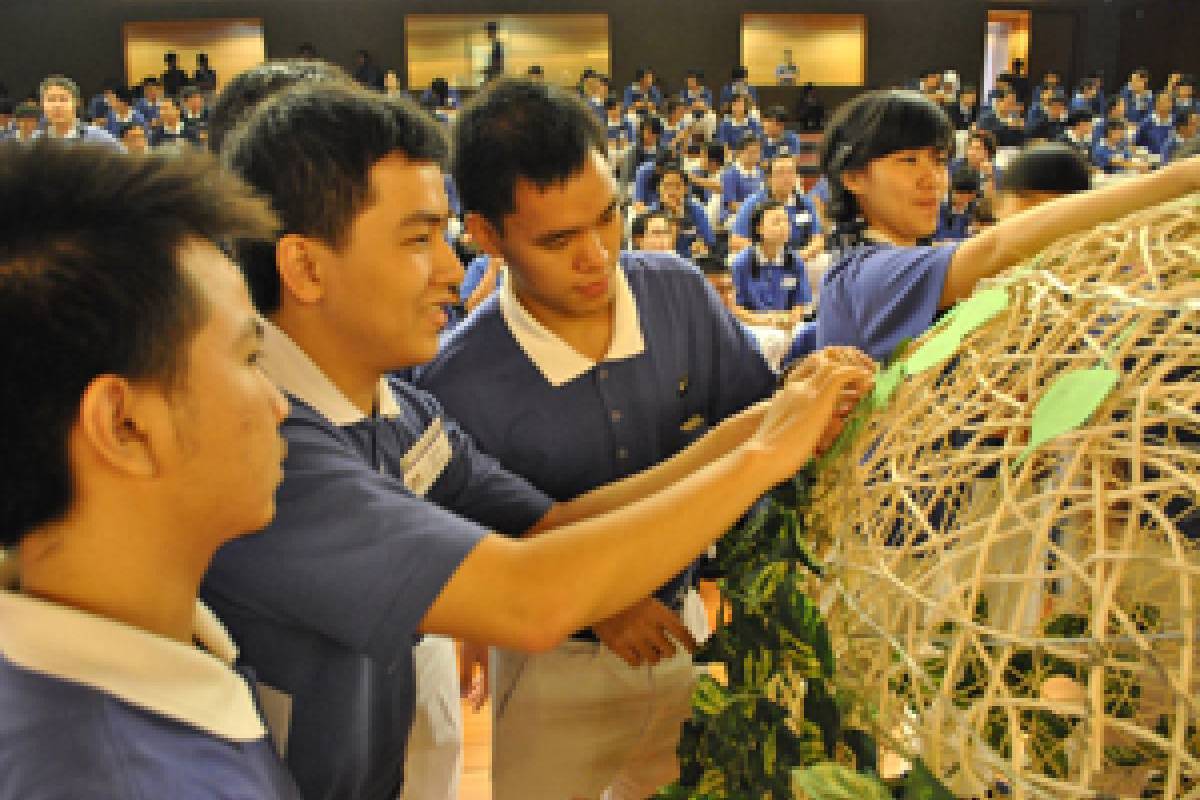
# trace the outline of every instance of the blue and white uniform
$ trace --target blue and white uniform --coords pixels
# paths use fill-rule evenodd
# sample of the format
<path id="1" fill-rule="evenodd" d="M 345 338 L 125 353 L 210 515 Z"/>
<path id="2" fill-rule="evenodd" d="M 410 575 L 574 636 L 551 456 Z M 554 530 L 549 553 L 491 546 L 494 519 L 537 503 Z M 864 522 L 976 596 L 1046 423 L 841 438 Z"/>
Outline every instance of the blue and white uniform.
<path id="1" fill-rule="evenodd" d="M 15 592 L 0 591 L 0 797 L 24 800 L 127 800 L 131 798 L 170 798 L 176 800 L 300 800 L 301 796 L 278 758 L 255 703 L 251 678 L 232 667 L 238 650 L 218 620 L 203 606 L 197 603 L 193 636 L 199 646 L 181 643 L 120 622 Z"/>
<path id="2" fill-rule="evenodd" d="M 805 194 L 794 193 L 784 204 L 789 216 L 791 231 L 787 246 L 796 250 L 802 250 L 807 247 L 812 237 L 822 232 L 820 222 L 813 203 Z M 752 239 L 751 220 L 756 207 L 769 199 L 769 192 L 765 188 L 748 197 L 739 208 L 730 227 L 732 234 L 747 239 Z"/>
<path id="3" fill-rule="evenodd" d="M 273 522 L 259 533 L 229 542 L 218 551 L 202 588 L 203 597 L 220 613 L 242 648 L 242 660 L 255 671 L 265 691 L 268 721 L 277 737 L 286 737 L 286 760 L 306 800 L 341 798 L 394 800 L 401 785 L 406 744 L 414 717 L 414 649 L 421 620 L 459 565 L 489 530 L 518 535 L 534 525 L 549 509 L 551 500 L 480 452 L 431 396 L 402 382 L 379 381 L 377 413 L 367 416 L 345 398 L 304 352 L 280 330 L 268 324 L 263 364 L 268 376 L 288 394 L 292 410 L 280 429 L 289 446 Z M 459 708 L 456 690 L 444 714 Z"/>
<path id="4" fill-rule="evenodd" d="M 646 469 L 687 447 L 720 420 L 769 394 L 775 380 L 748 332 L 730 315 L 702 275 L 690 265 L 668 254 L 623 253 L 614 274 L 613 333 L 607 354 L 597 363 L 585 358 L 526 312 L 509 282 L 454 333 L 421 377 L 421 386 L 433 392 L 487 453 L 560 501 Z M 680 723 L 687 715 L 694 670 L 687 653 L 653 667 L 631 668 L 583 631 L 550 653 L 531 656 L 496 650 L 493 675 L 495 719 L 493 778 L 496 800 L 538 797 L 597 797 L 609 785 L 621 785 L 621 796 L 646 796 L 672 777 Z M 690 577 L 684 572 L 654 594 L 676 610 Z"/>
<path id="5" fill-rule="evenodd" d="M 919 337 L 931 326 L 936 316 L 949 267 L 957 248 L 953 245 L 930 247 L 899 247 L 888 244 L 869 243 L 844 250 L 824 276 L 817 320 L 816 347 L 843 345 L 858 347 L 879 362 L 888 359 L 903 341 Z"/>
<path id="6" fill-rule="evenodd" d="M 755 120 L 748 116 L 736 121 L 732 116 L 727 116 L 722 119 L 717 131 L 716 139 L 731 149 L 748 133 L 761 138 L 761 128 Z"/>
<path id="7" fill-rule="evenodd" d="M 752 196 L 764 189 L 764 179 L 762 171 L 757 167 L 747 169 L 735 161 L 724 169 L 721 176 L 722 196 L 722 201 L 728 211 L 732 203 L 743 203 Z"/>
<path id="8" fill-rule="evenodd" d="M 812 302 L 812 295 L 803 261 L 789 248 L 785 247 L 779 259 L 772 260 L 756 245 L 744 249 L 734 257 L 730 265 L 737 305 L 750 311 L 789 311 L 794 307 L 807 305 Z"/>

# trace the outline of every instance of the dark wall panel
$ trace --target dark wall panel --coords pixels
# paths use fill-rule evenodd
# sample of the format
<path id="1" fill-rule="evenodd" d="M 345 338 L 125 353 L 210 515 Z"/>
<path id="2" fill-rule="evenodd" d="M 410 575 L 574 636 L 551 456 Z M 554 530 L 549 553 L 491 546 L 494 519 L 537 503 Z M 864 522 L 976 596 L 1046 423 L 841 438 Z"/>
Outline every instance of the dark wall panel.
<path id="1" fill-rule="evenodd" d="M 1193 0 L 1144 0 L 1131 3 L 1122 10 L 1120 50 L 1118 79 L 1123 82 L 1134 69 L 1144 66 L 1152 72 L 1152 86 L 1156 88 L 1164 83 L 1168 72 L 1175 70 L 1195 74 L 1200 73 L 1200 3 Z"/>
<path id="2" fill-rule="evenodd" d="M 5 0 L 0 3 L 0 77 L 15 91 L 26 91 L 48 72 L 61 71 L 80 78 L 90 91 L 105 77 L 123 75 L 121 28 L 123 21 L 209 17 L 260 17 L 264 22 L 268 54 L 274 58 L 293 54 L 299 41 L 312 40 L 323 57 L 349 65 L 357 48 L 369 48 L 382 65 L 404 69 L 403 17 L 407 13 L 528 13 L 551 10 L 545 0 L 222 0 Z M 609 13 L 614 81 L 625 85 L 638 65 L 650 61 L 670 88 L 679 85 L 688 67 L 703 68 L 713 88 L 724 82 L 739 59 L 741 13 L 746 12 L 865 13 L 868 25 L 867 83 L 876 87 L 903 83 L 927 65 L 958 69 L 969 82 L 978 79 L 982 66 L 987 0 L 639 0 L 563 0 L 553 10 Z M 1068 5 L 1082 8 L 1085 15 L 1105 0 L 1030 0 L 1027 6 Z M 1096 41 L 1112 48 L 1111 30 L 1093 25 L 1083 39 L 1089 49 Z"/>

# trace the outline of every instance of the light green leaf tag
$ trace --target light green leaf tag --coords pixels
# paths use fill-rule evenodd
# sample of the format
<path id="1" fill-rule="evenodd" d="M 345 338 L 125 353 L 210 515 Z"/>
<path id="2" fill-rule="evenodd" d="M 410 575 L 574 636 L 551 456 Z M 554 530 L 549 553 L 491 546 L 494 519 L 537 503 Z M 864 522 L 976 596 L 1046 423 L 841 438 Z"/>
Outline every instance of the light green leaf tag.
<path id="1" fill-rule="evenodd" d="M 1089 369 L 1072 371 L 1061 375 L 1049 388 L 1039 401 L 1033 412 L 1030 439 L 1029 443 L 1014 463 L 1014 467 L 1019 467 L 1031 453 L 1043 444 L 1058 436 L 1078 428 L 1087 421 L 1113 390 L 1119 379 L 1119 374 L 1114 370 L 1104 367 L 1095 367 Z"/>
<path id="2" fill-rule="evenodd" d="M 805 796 L 811 800 L 891 800 L 892 795 L 883 783 L 876 777 L 862 773 L 836 763 L 826 762 L 792 772 L 793 792 L 798 796 Z"/>
<path id="3" fill-rule="evenodd" d="M 988 322 L 1007 308 L 1010 302 L 1008 291 L 1002 287 L 994 287 L 976 293 L 967 300 L 953 308 L 948 314 L 949 322 L 944 324 L 940 333 L 927 341 L 905 361 L 907 375 L 918 374 L 948 359 L 960 348 L 963 338 Z"/>
<path id="4" fill-rule="evenodd" d="M 905 375 L 905 363 L 899 360 L 886 369 L 877 374 L 872 396 L 874 408 L 878 410 L 886 406 Z"/>

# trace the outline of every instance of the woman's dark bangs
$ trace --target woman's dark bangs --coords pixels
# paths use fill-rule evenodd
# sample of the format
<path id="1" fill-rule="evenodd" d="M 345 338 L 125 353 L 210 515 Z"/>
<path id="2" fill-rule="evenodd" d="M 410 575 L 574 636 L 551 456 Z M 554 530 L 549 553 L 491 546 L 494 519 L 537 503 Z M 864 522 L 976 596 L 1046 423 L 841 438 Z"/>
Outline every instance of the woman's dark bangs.
<path id="1" fill-rule="evenodd" d="M 888 155 L 899 151 L 934 147 L 948 155 L 954 150 L 954 129 L 944 111 L 929 100 L 913 92 L 893 92 L 886 99 L 878 115 L 873 116 L 873 128 L 864 138 L 868 145 L 868 160 Z"/>

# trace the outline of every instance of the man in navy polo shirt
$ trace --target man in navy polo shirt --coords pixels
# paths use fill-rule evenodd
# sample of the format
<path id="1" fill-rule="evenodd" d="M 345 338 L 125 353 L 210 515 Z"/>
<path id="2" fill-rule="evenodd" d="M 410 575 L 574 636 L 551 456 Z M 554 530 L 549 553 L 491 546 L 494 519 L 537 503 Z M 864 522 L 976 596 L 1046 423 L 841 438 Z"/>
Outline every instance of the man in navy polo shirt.
<path id="1" fill-rule="evenodd" d="M 7 374 L 0 388 L 0 572 L 19 578 L 19 588 L 0 580 L 0 796 L 8 799 L 301 800 L 268 739 L 248 678 L 233 667 L 238 649 L 214 614 L 196 600 L 201 577 L 217 547 L 270 521 L 284 453 L 278 429 L 288 404 L 257 367 L 262 331 L 236 267 L 211 242 L 219 237 L 248 236 L 271 239 L 276 220 L 264 203 L 206 159 L 143 157 L 44 141 L 0 151 L 0 354 Z"/>
<path id="2" fill-rule="evenodd" d="M 786 130 L 787 111 L 781 106 L 771 106 L 763 116 L 762 121 L 762 157 L 765 162 L 777 156 L 786 155 L 796 156 L 799 154 L 801 145 L 798 137 L 794 132 Z"/>
<path id="3" fill-rule="evenodd" d="M 506 81 L 492 87 L 466 107 L 455 126 L 455 172 L 472 236 L 487 252 L 505 257 L 510 278 L 447 342 L 419 379 L 488 453 L 560 502 L 639 473 L 684 450 L 717 423 L 769 394 L 775 379 L 750 335 L 727 311 L 702 275 L 690 264 L 669 254 L 620 251 L 621 229 L 617 189 L 604 158 L 604 136 L 586 107 L 564 91 L 523 81 Z M 688 647 L 706 628 L 695 604 L 685 610 L 691 578 L 684 570 L 639 604 L 578 634 L 553 652 L 531 656 L 504 648 L 494 651 L 493 789 L 495 798 L 643 798 L 678 774 L 675 753 L 681 721 L 687 716 L 694 675 Z M 671 192 L 683 196 L 682 170 L 678 164 L 663 164 L 662 177 L 680 180 Z M 647 530 L 632 526 L 626 536 L 641 541 Z"/>
<path id="4" fill-rule="evenodd" d="M 439 125 L 405 98 L 387 98 L 357 87 L 333 83 L 294 87 L 261 103 L 224 145 L 224 159 L 279 210 L 285 234 L 272 244 L 239 253 L 256 304 L 267 319 L 263 369 L 289 393 L 293 410 L 281 428 L 289 447 L 274 520 L 266 529 L 220 549 L 204 582 L 204 596 L 220 610 L 264 686 L 263 701 L 271 727 L 306 799 L 392 800 L 402 787 L 405 750 L 414 708 L 413 647 L 420 634 L 435 633 L 525 650 L 547 650 L 579 627 L 619 614 L 687 565 L 768 487 L 788 476 L 840 426 L 849 403 L 870 382 L 858 356 L 824 355 L 809 376 L 788 384 L 773 397 L 725 422 L 695 447 L 653 470 L 560 504 L 484 455 L 430 394 L 384 376 L 433 358 L 463 268 L 443 234 L 450 214 L 441 165 L 447 150 Z M 633 542 L 626 531 L 645 526 L 648 536 Z"/>
<path id="5" fill-rule="evenodd" d="M 823 251 L 825 243 L 821 225 L 815 206 L 806 194 L 798 188 L 798 174 L 795 155 L 781 155 L 767 161 L 766 186 L 749 197 L 740 206 L 731 226 L 730 252 L 735 254 L 749 245 L 752 238 L 751 218 L 757 206 L 771 199 L 786 206 L 791 224 L 791 233 L 787 246 L 804 262 L 810 261 Z"/>

